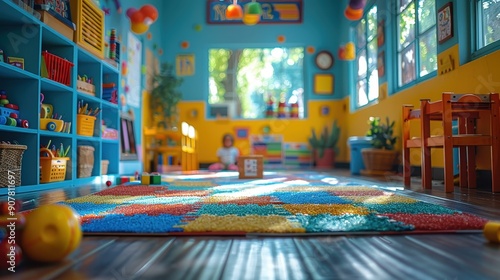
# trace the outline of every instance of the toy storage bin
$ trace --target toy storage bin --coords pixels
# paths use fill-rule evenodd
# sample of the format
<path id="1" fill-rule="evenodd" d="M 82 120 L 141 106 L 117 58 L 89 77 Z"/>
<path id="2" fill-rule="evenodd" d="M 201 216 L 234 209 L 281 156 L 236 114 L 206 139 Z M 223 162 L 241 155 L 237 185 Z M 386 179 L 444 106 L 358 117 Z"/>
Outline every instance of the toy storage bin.
<path id="1" fill-rule="evenodd" d="M 21 176 L 22 160 L 23 154 L 27 147 L 26 145 L 5 144 L 1 143 L 0 146 L 0 187 L 17 186 L 21 186 Z"/>
<path id="2" fill-rule="evenodd" d="M 101 175 L 107 175 L 108 172 L 109 160 L 101 160 Z"/>
<path id="3" fill-rule="evenodd" d="M 74 65 L 72 62 L 50 53 L 47 50 L 42 52 L 41 76 L 55 81 L 65 85 L 70 86 L 71 74 L 71 70 Z"/>
<path id="4" fill-rule="evenodd" d="M 78 146 L 78 178 L 86 178 L 91 176 L 94 164 L 94 151 L 95 151 L 94 147 L 90 146 L 85 146 L 81 145 L 83 146 Z"/>
<path id="5" fill-rule="evenodd" d="M 96 117 L 88 115 L 81 114 L 77 114 L 77 133 L 78 135 L 89 136 L 93 136 L 94 132 L 94 126 L 96 118 Z"/>
<path id="6" fill-rule="evenodd" d="M 65 180 L 66 172 L 66 166 L 69 159 L 68 157 L 55 157 L 49 149 L 45 148 L 41 148 L 40 151 L 41 156 L 40 157 L 40 183 L 45 183 L 61 181 Z M 43 153 L 46 156 L 42 156 Z"/>
<path id="7" fill-rule="evenodd" d="M 99 7 L 91 0 L 70 0 L 71 16 L 76 25 L 76 32 L 74 38 L 74 42 L 78 44 L 81 47 L 88 51 L 102 60 L 104 57 L 105 42 L 104 37 L 104 23 L 105 23 L 103 10 Z"/>

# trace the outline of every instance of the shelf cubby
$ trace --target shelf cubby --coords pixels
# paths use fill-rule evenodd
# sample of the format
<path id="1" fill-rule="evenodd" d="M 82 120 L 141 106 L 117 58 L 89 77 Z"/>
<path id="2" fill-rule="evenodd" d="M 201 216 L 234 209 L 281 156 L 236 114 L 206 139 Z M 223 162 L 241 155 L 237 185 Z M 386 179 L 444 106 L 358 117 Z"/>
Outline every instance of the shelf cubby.
<path id="1" fill-rule="evenodd" d="M 19 78 L 10 78 L 8 79 L 0 76 L 0 91 L 4 90 L 7 98 L 6 99 L 8 103 L 18 107 L 14 110 L 18 112 L 18 118 L 22 120 L 26 120 L 28 128 L 38 129 L 39 91 L 39 80 L 28 78 L 27 79 Z M 5 108 L 0 109 L 0 114 L 6 117 L 10 117 L 7 110 L 11 111 L 13 108 Z M 20 128 L 25 129 L 22 125 Z"/>
<path id="2" fill-rule="evenodd" d="M 40 35 L 41 33 L 40 26 L 34 25 L 30 25 L 23 23 L 25 24 L 7 25 L 8 26 L 3 25 L 0 29 L 0 38 L 4 38 L 0 42 L 0 49 L 2 49 L 4 53 L 5 62 L 8 63 L 8 57 L 23 58 L 24 70 L 38 76 L 40 72 L 39 56 L 38 53 L 40 50 Z M 23 70 L 19 66 L 18 69 Z"/>
<path id="3" fill-rule="evenodd" d="M 8 142 L 13 144 L 26 145 L 28 148 L 24 151 L 22 159 L 21 178 L 21 182 L 20 186 L 33 185 L 37 184 L 38 182 L 37 176 L 33 174 L 38 174 L 38 161 L 39 155 L 38 142 L 38 138 L 37 134 L 31 133 L 25 133 L 20 130 L 16 131 L 2 130 L 2 127 L 0 127 L 0 142 Z"/>
<path id="4" fill-rule="evenodd" d="M 77 75 L 80 77 L 85 77 L 92 80 L 91 85 L 94 86 L 94 91 L 93 95 L 85 90 L 80 89 L 77 83 L 77 90 L 79 93 L 94 96 L 97 98 L 101 98 L 101 89 L 100 85 L 102 84 L 101 79 L 102 75 L 101 74 L 101 62 L 94 56 L 90 54 L 85 50 L 79 49 L 77 55 Z M 88 87 L 88 84 L 84 83 L 85 86 Z"/>
<path id="5" fill-rule="evenodd" d="M 119 156 L 120 149 L 118 140 L 117 140 L 113 142 L 111 141 L 103 141 L 102 144 L 102 160 L 107 160 L 109 161 L 108 170 L 107 174 L 110 175 L 115 174 L 119 174 L 119 160 L 115 160 L 120 157 Z"/>
<path id="6" fill-rule="evenodd" d="M 84 157 L 84 155 L 80 155 L 80 147 L 85 146 L 89 146 L 93 148 L 94 149 L 93 154 L 93 164 L 91 173 L 90 177 L 94 177 L 100 175 L 100 163 L 101 158 L 100 156 L 101 150 L 100 143 L 99 141 L 77 140 L 77 156 L 75 161 L 74 162 L 76 165 L 76 178 L 88 178 L 86 177 L 88 176 L 82 177 L 79 174 L 79 165 L 82 161 L 85 162 L 89 159 L 87 157 L 84 159 L 79 157 Z"/>

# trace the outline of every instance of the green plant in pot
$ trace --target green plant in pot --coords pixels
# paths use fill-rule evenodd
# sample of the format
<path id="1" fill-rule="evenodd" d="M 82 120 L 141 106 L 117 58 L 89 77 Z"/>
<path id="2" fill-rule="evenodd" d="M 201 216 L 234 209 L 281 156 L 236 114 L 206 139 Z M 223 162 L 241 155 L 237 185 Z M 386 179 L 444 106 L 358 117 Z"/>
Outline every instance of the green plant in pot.
<path id="1" fill-rule="evenodd" d="M 309 143 L 313 149 L 314 153 L 314 158 L 317 167 L 333 167 L 335 163 L 335 155 L 339 153 L 338 146 L 337 146 L 340 136 L 341 130 L 337 123 L 337 120 L 335 120 L 330 130 L 325 126 L 319 136 L 318 136 L 315 131 L 312 127 L 312 133 L 309 139 Z"/>
<path id="2" fill-rule="evenodd" d="M 151 92 L 151 99 L 150 103 L 153 114 L 162 114 L 163 121 L 158 124 L 162 125 L 166 128 L 172 129 L 177 127 L 177 120 L 178 116 L 177 105 L 182 98 L 182 94 L 177 88 L 182 84 L 183 80 L 182 78 L 178 78 L 174 73 L 174 65 L 166 62 L 161 65 L 161 69 L 159 73 L 155 73 L 153 90 Z"/>
<path id="3" fill-rule="evenodd" d="M 395 121 L 391 121 L 387 116 L 384 124 L 379 117 L 369 117 L 368 123 L 370 127 L 365 136 L 371 137 L 371 142 L 372 148 L 365 148 L 361 150 L 363 161 L 367 171 L 375 174 L 379 173 L 384 174 L 384 172 L 393 170 L 397 156 L 397 151 L 394 150 L 394 146 L 398 138 L 394 136 L 394 131 Z"/>

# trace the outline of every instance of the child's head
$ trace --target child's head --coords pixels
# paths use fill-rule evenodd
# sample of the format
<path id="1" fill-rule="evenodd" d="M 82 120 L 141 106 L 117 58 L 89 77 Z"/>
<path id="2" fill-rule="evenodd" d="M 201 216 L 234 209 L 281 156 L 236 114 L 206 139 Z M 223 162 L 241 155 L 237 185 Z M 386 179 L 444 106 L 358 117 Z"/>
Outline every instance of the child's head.
<path id="1" fill-rule="evenodd" d="M 223 146 L 225 147 L 229 147 L 233 146 L 234 142 L 234 136 L 233 138 L 232 134 L 226 133 L 228 134 L 224 134 L 222 141 L 223 142 Z"/>

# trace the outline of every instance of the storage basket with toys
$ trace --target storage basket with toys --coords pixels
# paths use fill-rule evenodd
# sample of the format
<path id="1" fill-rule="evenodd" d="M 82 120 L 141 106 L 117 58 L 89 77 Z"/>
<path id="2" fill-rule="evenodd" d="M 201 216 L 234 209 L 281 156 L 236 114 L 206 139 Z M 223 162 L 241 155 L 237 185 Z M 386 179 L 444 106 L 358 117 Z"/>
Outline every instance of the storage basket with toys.
<path id="1" fill-rule="evenodd" d="M 78 102 L 77 126 L 77 133 L 78 135 L 87 136 L 93 136 L 94 134 L 94 129 L 96 118 L 100 111 L 98 107 L 94 109 L 88 107 L 88 103 L 82 106 L 82 102 Z"/>
<path id="2" fill-rule="evenodd" d="M 46 183 L 62 181 L 66 178 L 67 161 L 71 159 L 68 157 L 61 157 L 54 155 L 54 151 L 47 148 L 40 148 L 40 183 Z"/>
<path id="3" fill-rule="evenodd" d="M 78 178 L 86 178 L 92 176 L 92 173 L 94 165 L 94 151 L 95 151 L 94 147 L 82 145 L 83 146 L 78 146 Z"/>
<path id="4" fill-rule="evenodd" d="M 10 144 L 12 143 L 2 142 L 0 145 L 0 187 L 19 186 L 21 185 L 21 178 L 22 160 L 23 154 L 27 147 L 26 145 Z"/>
<path id="5" fill-rule="evenodd" d="M 42 53 L 41 76 L 47 78 L 65 85 L 70 87 L 71 81 L 71 70 L 74 65 L 73 63 L 65 59 L 50 53 L 47 51 L 43 51 Z"/>

